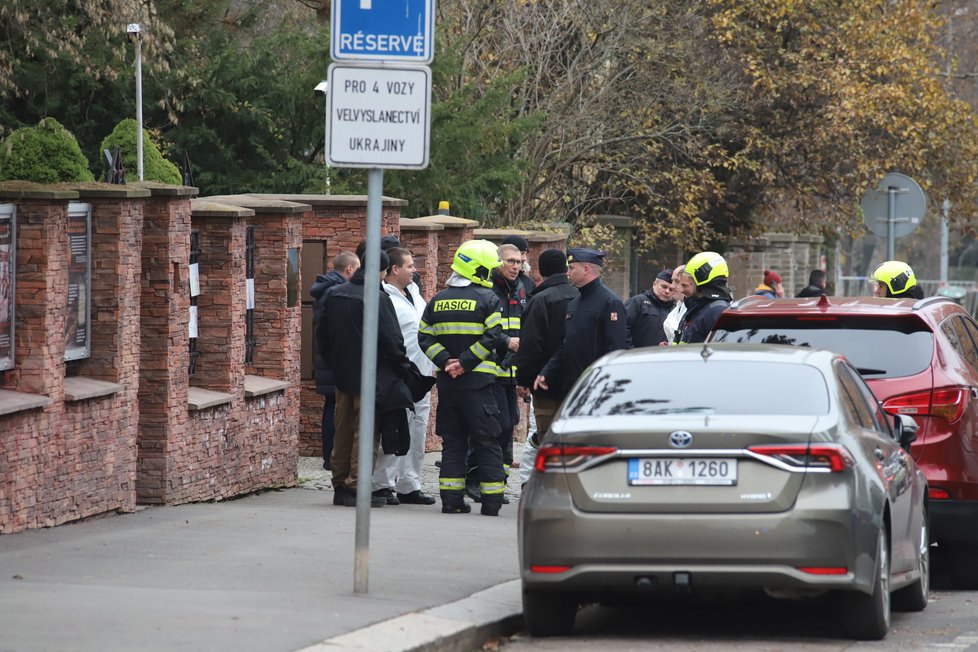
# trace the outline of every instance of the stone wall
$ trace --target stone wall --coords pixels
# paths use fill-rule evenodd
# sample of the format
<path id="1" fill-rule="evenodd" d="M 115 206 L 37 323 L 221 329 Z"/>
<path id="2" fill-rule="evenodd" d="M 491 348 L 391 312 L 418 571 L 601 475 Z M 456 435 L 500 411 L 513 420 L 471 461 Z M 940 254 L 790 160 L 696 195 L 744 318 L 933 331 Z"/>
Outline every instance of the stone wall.
<path id="1" fill-rule="evenodd" d="M 17 206 L 15 367 L 0 373 L 0 507 L 0 533 L 50 526 L 109 511 L 133 511 L 136 503 L 136 441 L 138 424 L 139 312 L 143 203 L 150 193 L 146 190 L 87 184 L 74 187 L 52 187 L 12 182 L 0 184 L 0 198 Z M 68 210 L 70 201 L 90 206 L 91 284 L 81 301 L 90 300 L 90 357 L 65 363 L 66 334 L 74 316 L 68 314 L 68 263 L 72 254 L 68 234 Z"/>
<path id="2" fill-rule="evenodd" d="M 734 298 L 738 299 L 753 293 L 754 289 L 762 282 L 765 268 L 781 275 L 786 297 L 792 297 L 807 285 L 810 271 L 820 267 L 823 240 L 822 236 L 773 233 L 766 233 L 759 237 L 732 241 L 726 257 L 730 270 L 729 285 Z"/>
<path id="3" fill-rule="evenodd" d="M 137 503 L 161 504 L 220 499 L 269 487 L 295 485 L 299 424 L 300 276 L 287 274 L 288 261 L 296 261 L 302 245 L 302 217 L 313 212 L 309 205 L 242 197 L 223 197 L 224 203 L 190 199 L 197 189 L 156 184 L 51 186 L 0 183 L 0 201 L 15 204 L 17 222 L 14 367 L 0 373 L 0 533 L 58 524 L 106 512 L 134 510 Z M 69 239 L 69 213 L 87 208 L 91 210 L 90 290 L 80 295 L 68 281 L 69 262 L 85 252 Z M 190 229 L 199 231 L 201 245 L 197 372 L 189 375 Z M 68 313 L 69 293 L 90 301 L 90 323 L 90 354 L 65 362 L 67 337 L 77 315 Z M 254 228 L 255 348 L 252 362 L 245 361 L 246 295 L 246 228 Z"/>

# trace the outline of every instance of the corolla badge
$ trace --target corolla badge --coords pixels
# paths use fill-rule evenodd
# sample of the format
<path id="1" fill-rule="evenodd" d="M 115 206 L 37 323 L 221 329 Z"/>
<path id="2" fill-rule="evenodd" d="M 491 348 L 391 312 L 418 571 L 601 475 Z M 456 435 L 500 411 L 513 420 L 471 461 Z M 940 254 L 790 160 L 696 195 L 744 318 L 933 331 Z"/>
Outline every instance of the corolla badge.
<path id="1" fill-rule="evenodd" d="M 691 445 L 693 438 L 691 433 L 684 431 L 677 431 L 670 434 L 669 439 L 670 445 L 676 448 L 686 448 Z"/>

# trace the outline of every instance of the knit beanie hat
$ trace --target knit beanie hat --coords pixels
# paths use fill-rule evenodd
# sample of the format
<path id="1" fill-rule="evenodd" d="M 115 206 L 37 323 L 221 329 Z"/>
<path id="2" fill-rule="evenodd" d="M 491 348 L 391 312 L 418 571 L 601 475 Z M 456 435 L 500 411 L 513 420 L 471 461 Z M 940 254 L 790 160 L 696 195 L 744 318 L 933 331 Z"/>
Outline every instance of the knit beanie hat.
<path id="1" fill-rule="evenodd" d="M 538 268 L 539 272 L 542 277 L 548 277 L 558 273 L 565 273 L 567 269 L 566 254 L 562 251 L 558 249 L 547 249 L 540 254 L 538 261 Z"/>
<path id="2" fill-rule="evenodd" d="M 501 244 L 510 244 L 515 246 L 522 252 L 527 252 L 529 248 L 528 241 L 524 237 L 517 235 L 509 235 L 502 240 Z"/>
<path id="3" fill-rule="evenodd" d="M 391 234 L 383 235 L 380 242 L 380 248 L 384 251 L 393 247 L 400 247 L 400 243 L 399 239 L 395 236 Z"/>
<path id="4" fill-rule="evenodd" d="M 777 283 L 782 283 L 782 279 L 780 275 L 775 272 L 768 270 L 764 270 L 763 283 L 765 285 L 772 287 Z"/>
<path id="5" fill-rule="evenodd" d="M 673 269 L 667 268 L 660 271 L 656 276 L 657 279 L 662 280 L 668 283 L 672 282 Z"/>

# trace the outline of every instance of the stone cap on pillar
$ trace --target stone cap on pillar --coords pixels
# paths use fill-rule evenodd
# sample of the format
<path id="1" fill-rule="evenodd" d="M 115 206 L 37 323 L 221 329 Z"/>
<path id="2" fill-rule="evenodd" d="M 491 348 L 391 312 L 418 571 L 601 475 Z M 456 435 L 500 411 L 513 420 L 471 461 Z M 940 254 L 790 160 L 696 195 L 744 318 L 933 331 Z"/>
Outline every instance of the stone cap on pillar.
<path id="1" fill-rule="evenodd" d="M 250 217 L 255 215 L 255 211 L 249 208 L 216 202 L 206 199 L 191 199 L 191 213 L 192 217 Z"/>
<path id="2" fill-rule="evenodd" d="M 568 236 L 568 234 L 564 232 L 540 231 L 535 231 L 526 236 L 530 244 L 538 243 L 542 244 L 559 242 L 566 243 Z"/>
<path id="3" fill-rule="evenodd" d="M 172 185 L 154 181 L 138 181 L 130 184 L 132 187 L 148 189 L 153 196 L 166 197 L 192 197 L 199 194 L 199 188 L 191 186 Z"/>
<path id="4" fill-rule="evenodd" d="M 224 195 L 204 197 L 200 199 L 218 203 L 251 209 L 255 215 L 270 214 L 276 215 L 302 213 L 308 212 L 312 208 L 310 204 L 280 199 L 274 199 L 267 196 L 259 196 L 248 194 L 241 194 L 237 195 Z"/>
<path id="5" fill-rule="evenodd" d="M 151 196 L 151 190 L 147 188 L 98 182 L 81 182 L 83 183 L 61 184 L 65 187 L 78 192 L 80 198 L 95 198 L 118 199 L 145 198 Z"/>
<path id="6" fill-rule="evenodd" d="M 433 224 L 440 225 L 447 229 L 452 228 L 456 229 L 473 228 L 478 227 L 479 221 L 475 220 L 447 215 L 432 215 L 416 218 L 412 221 L 416 224 Z"/>
<path id="7" fill-rule="evenodd" d="M 79 195 L 77 191 L 62 184 L 45 184 L 23 181 L 5 181 L 0 183 L 0 199 L 33 199 L 66 200 L 78 199 Z"/>
<path id="8" fill-rule="evenodd" d="M 512 235 L 522 236 L 529 241 L 529 237 L 532 232 L 527 230 L 523 230 L 516 228 L 509 229 L 495 228 L 479 228 L 474 230 L 473 236 L 478 239 L 484 239 L 499 244 L 506 237 Z"/>
<path id="9" fill-rule="evenodd" d="M 426 222 L 419 222 L 417 218 L 400 218 L 399 223 L 401 231 L 443 231 L 445 227 L 441 224 Z"/>
<path id="10" fill-rule="evenodd" d="M 280 194 L 248 193 L 248 196 L 262 199 L 295 202 L 313 206 L 367 206 L 367 195 L 336 195 L 314 194 Z M 408 205 L 408 201 L 403 199 L 382 196 L 382 205 L 387 206 L 402 207 Z"/>

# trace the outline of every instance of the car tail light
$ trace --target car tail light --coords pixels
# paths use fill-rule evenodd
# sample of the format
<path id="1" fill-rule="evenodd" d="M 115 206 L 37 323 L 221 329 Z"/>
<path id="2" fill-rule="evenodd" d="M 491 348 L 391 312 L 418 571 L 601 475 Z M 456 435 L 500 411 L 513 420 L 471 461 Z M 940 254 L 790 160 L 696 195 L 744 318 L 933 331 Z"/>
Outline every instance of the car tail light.
<path id="1" fill-rule="evenodd" d="M 846 567 L 800 567 L 797 569 L 807 574 L 818 575 L 844 575 L 848 572 Z"/>
<path id="2" fill-rule="evenodd" d="M 531 565 L 529 570 L 533 573 L 544 574 L 558 574 L 570 570 L 571 566 L 558 566 L 536 565 Z"/>
<path id="3" fill-rule="evenodd" d="M 883 402 L 883 409 L 890 414 L 903 414 L 913 416 L 928 416 L 945 418 L 949 423 L 953 423 L 962 417 L 967 406 L 970 395 L 970 388 L 963 387 L 939 388 L 929 392 L 922 392 L 892 397 Z"/>
<path id="4" fill-rule="evenodd" d="M 833 472 L 840 472 L 854 465 L 854 460 L 851 454 L 844 446 L 831 444 L 822 444 L 816 445 L 799 444 L 795 445 L 764 445 L 752 446 L 748 449 L 756 454 L 775 459 L 792 467 L 812 469 L 821 469 Z"/>
<path id="5" fill-rule="evenodd" d="M 939 487 L 928 487 L 928 496 L 930 499 L 945 500 L 950 499 L 951 495 L 949 491 L 943 488 Z"/>
<path id="6" fill-rule="evenodd" d="M 618 449 L 612 446 L 580 446 L 546 445 L 538 450 L 534 469 L 542 472 L 579 466 L 593 459 L 615 453 Z"/>

